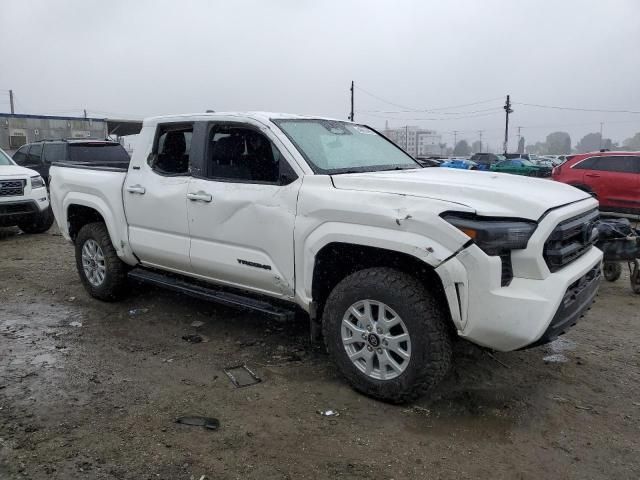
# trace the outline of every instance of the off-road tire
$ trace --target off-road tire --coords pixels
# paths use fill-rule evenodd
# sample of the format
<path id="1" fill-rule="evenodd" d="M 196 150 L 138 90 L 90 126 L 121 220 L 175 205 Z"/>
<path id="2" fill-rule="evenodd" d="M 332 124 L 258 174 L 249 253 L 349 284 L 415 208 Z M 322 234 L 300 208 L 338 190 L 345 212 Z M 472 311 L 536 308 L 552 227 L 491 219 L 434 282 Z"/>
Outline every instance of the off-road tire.
<path id="1" fill-rule="evenodd" d="M 95 298 L 105 301 L 115 301 L 123 297 L 127 283 L 127 274 L 129 267 L 118 257 L 115 249 L 112 244 L 108 231 L 104 223 L 99 222 L 84 225 L 80 230 L 75 240 L 75 248 L 76 264 L 79 275 L 83 285 L 89 294 Z M 88 239 L 93 239 L 101 247 L 104 257 L 106 270 L 106 274 L 102 283 L 98 286 L 92 285 L 87 278 L 82 263 L 82 250 L 85 243 Z"/>
<path id="2" fill-rule="evenodd" d="M 322 320 L 324 341 L 330 356 L 340 372 L 357 391 L 380 400 L 397 404 L 411 401 L 423 395 L 445 377 L 451 366 L 452 354 L 452 340 L 447 326 L 448 316 L 434 295 L 413 276 L 391 268 L 371 268 L 358 271 L 339 282 L 330 294 L 325 305 Z M 398 376 L 389 380 L 377 380 L 360 371 L 349 359 L 342 342 L 341 323 L 346 310 L 356 302 L 365 299 L 383 302 L 397 312 L 407 327 L 411 340 L 411 357 L 405 370 Z"/>
<path id="3" fill-rule="evenodd" d="M 48 208 L 34 216 L 34 218 L 27 222 L 19 223 L 18 226 L 24 233 L 29 234 L 39 234 L 48 231 L 51 227 L 54 221 L 54 216 L 50 206 Z"/>
<path id="4" fill-rule="evenodd" d="M 622 271 L 622 267 L 621 263 L 617 262 L 604 262 L 603 267 L 603 275 L 606 280 L 610 282 L 614 282 L 620 278 Z"/>

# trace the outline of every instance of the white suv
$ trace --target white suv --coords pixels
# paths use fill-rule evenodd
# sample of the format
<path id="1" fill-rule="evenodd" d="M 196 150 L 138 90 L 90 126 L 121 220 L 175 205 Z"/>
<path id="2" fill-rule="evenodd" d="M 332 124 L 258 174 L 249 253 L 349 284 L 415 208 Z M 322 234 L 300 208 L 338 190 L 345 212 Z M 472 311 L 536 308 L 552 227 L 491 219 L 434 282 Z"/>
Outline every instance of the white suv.
<path id="1" fill-rule="evenodd" d="M 22 167 L 16 165 L 8 155 L 0 149 L 0 227 L 17 226 L 25 233 L 43 233 L 51 227 L 54 219 L 50 206 L 47 190 L 43 179 L 36 171 Z"/>

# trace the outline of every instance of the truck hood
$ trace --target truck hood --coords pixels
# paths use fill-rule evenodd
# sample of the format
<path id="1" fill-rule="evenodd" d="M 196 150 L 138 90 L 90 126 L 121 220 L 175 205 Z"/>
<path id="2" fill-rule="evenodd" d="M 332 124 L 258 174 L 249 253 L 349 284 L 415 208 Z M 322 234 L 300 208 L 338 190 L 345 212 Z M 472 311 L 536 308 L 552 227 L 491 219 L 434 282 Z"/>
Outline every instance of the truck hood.
<path id="1" fill-rule="evenodd" d="M 585 199 L 590 198 L 588 194 L 568 185 L 545 179 L 537 179 L 493 172 L 473 171 L 434 167 L 432 168 L 333 175 L 332 179 L 335 187 L 339 189 L 370 191 L 435 199 L 456 204 L 464 211 L 470 209 L 483 216 L 504 216 L 537 220 L 548 210 Z M 455 204 L 450 210 L 456 210 Z"/>
<path id="2" fill-rule="evenodd" d="M 18 177 L 23 178 L 28 176 L 32 176 L 39 175 L 36 171 L 30 169 L 15 165 L 0 165 L 0 179 L 7 177 Z"/>

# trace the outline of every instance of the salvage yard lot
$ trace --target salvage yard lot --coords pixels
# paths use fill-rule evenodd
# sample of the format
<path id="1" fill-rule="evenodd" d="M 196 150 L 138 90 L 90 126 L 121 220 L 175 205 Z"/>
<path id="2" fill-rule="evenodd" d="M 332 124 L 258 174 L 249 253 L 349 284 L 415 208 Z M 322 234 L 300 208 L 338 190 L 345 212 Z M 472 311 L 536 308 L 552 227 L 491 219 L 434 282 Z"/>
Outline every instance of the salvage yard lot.
<path id="1" fill-rule="evenodd" d="M 17 229 L 0 229 L 0 478 L 199 479 L 205 474 L 207 479 L 390 478 L 640 478 L 640 296 L 631 294 L 627 274 L 614 284 L 604 283 L 589 316 L 553 346 L 519 352 L 490 354 L 461 341 L 453 372 L 431 395 L 407 406 L 391 406 L 359 395 L 340 379 L 325 353 L 309 347 L 307 324 L 278 324 L 260 315 L 234 310 L 143 286 L 135 287 L 123 303 L 105 304 L 91 298 L 84 291 L 76 273 L 72 247 L 53 229 L 46 235 L 20 235 Z M 222 369 L 244 363 L 263 379 L 260 384 L 238 389 L 233 386 Z M 217 432 L 174 423 L 182 415 L 208 415 L 221 421 Z M 205 322 L 197 331 L 206 341 L 192 344 L 181 338 L 194 333 L 193 321 Z M 317 410 L 337 409 L 339 417 L 323 417 Z"/>

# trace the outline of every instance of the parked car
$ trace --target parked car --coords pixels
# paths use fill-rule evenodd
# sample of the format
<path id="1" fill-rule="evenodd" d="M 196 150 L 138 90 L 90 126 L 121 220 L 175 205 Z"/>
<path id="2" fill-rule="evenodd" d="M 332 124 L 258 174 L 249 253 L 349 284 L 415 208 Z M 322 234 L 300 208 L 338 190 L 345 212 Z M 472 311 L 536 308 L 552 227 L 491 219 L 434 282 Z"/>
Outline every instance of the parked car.
<path id="1" fill-rule="evenodd" d="M 470 160 L 457 158 L 452 158 L 440 164 L 440 167 L 460 169 L 474 170 L 478 170 L 478 165 L 474 162 Z"/>
<path id="2" fill-rule="evenodd" d="M 24 145 L 14 153 L 13 160 L 19 165 L 36 171 L 48 182 L 50 165 L 54 162 L 64 161 L 79 164 L 88 164 L 99 162 L 104 165 L 120 167 L 128 165 L 129 156 L 125 149 L 117 142 L 105 140 L 71 139 L 69 140 L 43 140 Z"/>
<path id="3" fill-rule="evenodd" d="M 515 158 L 511 159 L 508 159 L 493 165 L 490 168 L 491 171 L 536 177 L 547 177 L 551 175 L 551 167 L 537 164 L 529 160 L 522 158 Z"/>
<path id="4" fill-rule="evenodd" d="M 587 153 L 569 156 L 566 162 L 560 166 L 555 167 L 553 171 L 553 179 L 573 186 L 589 193 L 598 199 L 602 211 L 637 215 L 640 214 L 640 152 L 633 152 L 607 151 Z"/>
<path id="5" fill-rule="evenodd" d="M 217 113 L 160 117 L 145 120 L 128 169 L 104 167 L 97 162 L 87 166 L 59 163 L 51 167 L 51 198 L 61 235 L 75 244 L 76 263 L 81 282 L 92 297 L 114 301 L 128 291 L 127 278 L 289 319 L 297 309 L 309 313 L 312 337 L 321 329 L 325 344 L 338 369 L 357 390 L 386 401 L 402 402 L 416 397 L 440 382 L 450 367 L 453 335 L 495 350 L 509 351 L 546 343 L 576 323 L 589 306 L 598 290 L 602 253 L 593 246 L 594 235 L 585 235 L 598 215 L 596 200 L 586 193 L 560 183 L 439 168 L 422 168 L 404 151 L 369 127 L 345 121 L 264 113 Z"/>
<path id="6" fill-rule="evenodd" d="M 43 179 L 36 171 L 17 166 L 7 154 L 0 149 L 0 227 L 18 226 L 24 233 L 42 233 L 48 230 L 55 220 L 50 207 L 47 191 Z"/>
<path id="7" fill-rule="evenodd" d="M 565 161 L 566 157 L 565 155 L 544 155 L 539 158 L 541 158 L 550 161 L 553 165 L 554 167 L 560 165 Z"/>
<path id="8" fill-rule="evenodd" d="M 502 155 L 491 153 L 475 153 L 470 159 L 478 164 L 479 169 L 484 170 L 489 170 L 491 165 L 499 162 L 507 158 Z"/>

